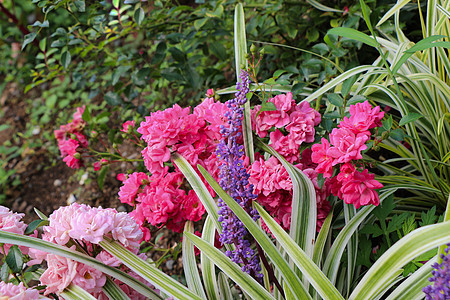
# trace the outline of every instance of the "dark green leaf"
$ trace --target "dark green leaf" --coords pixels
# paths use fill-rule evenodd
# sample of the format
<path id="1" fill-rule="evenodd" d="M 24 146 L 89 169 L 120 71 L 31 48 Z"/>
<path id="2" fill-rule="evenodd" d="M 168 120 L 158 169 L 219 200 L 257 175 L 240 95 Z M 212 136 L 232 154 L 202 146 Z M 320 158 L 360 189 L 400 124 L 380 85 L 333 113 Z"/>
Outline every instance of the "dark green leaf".
<path id="1" fill-rule="evenodd" d="M 360 231 L 360 233 L 365 234 L 369 234 L 373 236 L 371 237 L 375 237 L 383 235 L 383 232 L 381 228 L 376 224 L 366 224 Z"/>
<path id="2" fill-rule="evenodd" d="M 386 131 L 387 131 L 391 130 L 393 123 L 392 115 L 390 115 L 388 119 L 382 122 L 382 128 Z"/>
<path id="3" fill-rule="evenodd" d="M 375 47 L 377 46 L 377 42 L 372 38 L 366 34 L 359 31 L 355 29 L 351 28 L 337 27 L 338 28 L 333 28 L 328 31 L 327 35 L 333 34 L 341 36 L 362 42 L 370 46 Z"/>
<path id="4" fill-rule="evenodd" d="M 0 278 L 3 282 L 7 282 L 10 274 L 10 269 L 7 263 L 4 263 L 1 268 L 0 273 Z"/>
<path id="5" fill-rule="evenodd" d="M 403 130 L 401 129 L 390 130 L 389 135 L 390 137 L 397 141 L 403 141 L 405 137 L 405 134 Z"/>
<path id="6" fill-rule="evenodd" d="M 403 235 L 406 235 L 411 232 L 415 229 L 416 229 L 417 225 L 415 221 L 415 217 L 414 215 L 410 215 L 408 219 L 403 223 L 402 227 Z"/>
<path id="7" fill-rule="evenodd" d="M 395 207 L 393 195 L 391 195 L 383 201 L 382 204 L 381 204 L 373 210 L 374 215 L 382 222 L 384 222 L 389 214 L 392 212 Z"/>
<path id="8" fill-rule="evenodd" d="M 46 220 L 37 219 L 28 224 L 28 225 L 24 233 L 26 235 L 33 233 L 37 228 L 41 226 L 47 225 L 50 223 Z"/>
<path id="9" fill-rule="evenodd" d="M 110 91 L 105 95 L 105 99 L 106 101 L 109 105 L 116 106 L 122 104 L 123 102 L 122 100 L 118 95 L 111 91 Z"/>
<path id="10" fill-rule="evenodd" d="M 367 100 L 368 99 L 364 96 L 362 95 L 356 95 L 352 97 L 351 97 L 347 103 L 347 105 L 355 105 L 357 103 L 361 103 Z"/>
<path id="11" fill-rule="evenodd" d="M 393 232 L 401 228 L 403 224 L 410 214 L 407 212 L 405 212 L 399 215 L 394 215 L 388 224 L 387 231 L 389 233 Z"/>
<path id="12" fill-rule="evenodd" d="M 329 93 L 327 97 L 330 103 L 338 107 L 343 107 L 344 101 L 341 96 L 335 93 L 331 93 L 330 95 Z"/>
<path id="13" fill-rule="evenodd" d="M 134 14 L 134 18 L 137 24 L 140 25 L 141 25 L 144 19 L 145 15 L 145 13 L 142 7 L 140 7 L 140 8 L 136 10 Z"/>
<path id="14" fill-rule="evenodd" d="M 261 107 L 260 112 L 265 111 L 276 111 L 277 109 L 275 105 L 273 104 L 275 103 L 270 102 L 266 102 L 264 103 L 263 103 Z"/>
<path id="15" fill-rule="evenodd" d="M 69 51 L 64 51 L 61 56 L 61 63 L 64 68 L 67 69 L 70 64 L 71 60 L 71 55 Z"/>
<path id="16" fill-rule="evenodd" d="M 424 116 L 420 115 L 422 114 L 414 113 L 410 113 L 407 115 L 403 116 L 399 123 L 399 126 L 402 126 L 415 121 L 416 120 Z"/>
<path id="17" fill-rule="evenodd" d="M 425 212 L 422 212 L 421 215 L 421 221 L 419 221 L 419 225 L 422 226 L 434 224 L 437 218 L 436 213 L 436 206 L 433 206 L 433 207 Z"/>
<path id="18" fill-rule="evenodd" d="M 295 84 L 292 88 L 291 91 L 294 96 L 299 94 L 304 91 L 303 90 L 306 85 L 305 83 L 299 83 Z"/>
<path id="19" fill-rule="evenodd" d="M 49 22 L 50 21 L 46 20 L 45 21 L 41 23 L 40 21 L 34 21 L 36 22 L 31 25 L 33 27 L 40 27 L 45 28 L 49 27 Z"/>
<path id="20" fill-rule="evenodd" d="M 6 262 L 13 273 L 18 273 L 22 271 L 23 265 L 23 257 L 21 252 L 17 245 L 13 245 L 9 250 L 7 255 L 5 261 Z"/>
<path id="21" fill-rule="evenodd" d="M 32 33 L 25 35 L 23 44 L 22 45 L 22 50 L 30 43 L 32 43 L 35 39 L 37 34 L 36 32 L 32 32 Z"/>
<path id="22" fill-rule="evenodd" d="M 173 47 L 169 49 L 169 51 L 174 59 L 175 60 L 179 62 L 184 63 L 186 61 L 186 57 L 184 53 L 182 51 L 175 47 Z"/>
<path id="23" fill-rule="evenodd" d="M 82 116 L 82 119 L 87 122 L 90 122 L 92 118 L 91 117 L 91 113 L 89 107 L 86 107 L 84 112 Z"/>
<path id="24" fill-rule="evenodd" d="M 219 43 L 214 42 L 209 44 L 209 48 L 214 55 L 221 60 L 226 60 L 227 58 L 226 48 L 220 43 Z"/>
<path id="25" fill-rule="evenodd" d="M 75 0 L 74 3 L 75 7 L 77 8 L 78 12 L 85 12 L 85 1 L 83 0 Z"/>
<path id="26" fill-rule="evenodd" d="M 351 88 L 356 81 L 358 77 L 358 76 L 355 75 L 345 80 L 342 85 L 341 94 L 344 98 L 345 97 L 350 93 Z"/>

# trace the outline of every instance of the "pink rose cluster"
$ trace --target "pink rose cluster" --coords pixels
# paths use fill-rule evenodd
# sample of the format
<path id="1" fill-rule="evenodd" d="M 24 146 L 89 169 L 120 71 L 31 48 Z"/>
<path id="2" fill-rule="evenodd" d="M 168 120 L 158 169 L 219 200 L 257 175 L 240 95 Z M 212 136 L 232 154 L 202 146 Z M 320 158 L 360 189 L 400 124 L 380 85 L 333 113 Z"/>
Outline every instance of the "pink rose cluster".
<path id="1" fill-rule="evenodd" d="M 85 110 L 85 106 L 81 107 L 77 108 L 76 112 L 73 115 L 73 120 L 69 123 L 65 125 L 61 125 L 59 129 L 54 131 L 55 138 L 57 139 L 59 149 L 64 162 L 70 167 L 74 169 L 77 169 L 84 165 L 81 157 L 81 153 L 82 149 L 88 147 L 88 141 L 85 135 L 83 135 L 82 131 L 87 123 L 81 118 Z"/>
<path id="2" fill-rule="evenodd" d="M 367 149 L 366 142 L 370 140 L 371 134 L 369 130 L 382 125 L 381 121 L 384 116 L 384 112 L 380 110 L 379 106 L 373 108 L 368 101 L 349 106 L 350 117 L 346 117 L 339 123 L 338 128 L 334 128 L 329 136 L 330 141 L 322 137 L 321 144 L 316 144 L 312 146 L 312 161 L 317 164 L 316 171 L 323 174 L 324 178 L 331 178 L 331 190 L 333 194 L 343 200 L 348 204 L 353 204 L 357 209 L 362 205 L 379 204 L 379 198 L 378 194 L 375 190 L 384 186 L 374 179 L 375 174 L 369 174 L 367 169 L 359 171 L 356 165 L 362 158 L 361 151 Z M 332 178 L 333 174 L 333 167 L 340 164 L 340 170 L 338 175 Z"/>
<path id="3" fill-rule="evenodd" d="M 315 128 L 321 121 L 321 115 L 310 106 L 308 102 L 295 103 L 292 93 L 278 95 L 268 100 L 275 105 L 277 111 L 260 111 L 262 106 L 256 106 L 252 112 L 254 129 L 260 137 L 269 137 L 271 146 L 288 161 L 304 172 L 313 182 L 316 190 L 317 210 L 317 229 L 320 229 L 331 208 L 327 198 L 330 194 L 329 180 L 326 180 L 321 189 L 316 181 L 318 173 L 314 170 L 316 166 L 311 160 L 311 150 L 302 151 L 301 160 L 299 148 L 303 143 L 315 142 Z M 254 193 L 258 195 L 257 201 L 262 204 L 265 208 L 283 228 L 289 229 L 291 220 L 292 190 L 292 182 L 286 170 L 278 160 L 274 157 L 265 160 L 260 156 L 249 168 L 250 177 L 249 182 L 254 185 Z"/>
<path id="4" fill-rule="evenodd" d="M 25 287 L 23 283 L 21 282 L 20 284 L 16 285 L 12 283 L 6 283 L 2 281 L 1 283 L 0 281 L 0 299 L 5 300 L 35 300 L 39 299 L 39 294 L 38 290 L 30 288 Z"/>
<path id="5" fill-rule="evenodd" d="M 250 176 L 249 182 L 254 185 L 254 193 L 258 195 L 257 199 L 258 203 L 262 204 L 265 208 L 283 228 L 287 230 L 290 229 L 291 219 L 293 188 L 291 179 L 287 171 L 278 160 L 273 156 L 266 160 L 261 157 L 248 167 Z M 330 180 L 326 180 L 320 189 L 317 179 L 318 172 L 314 170 L 316 164 L 309 164 L 307 155 L 310 155 L 310 151 L 306 150 L 302 154 L 302 160 L 294 166 L 301 170 L 310 178 L 314 185 L 316 194 L 317 216 L 317 230 L 319 231 L 323 223 L 331 209 L 331 206 L 327 199 L 330 194 Z"/>
<path id="6" fill-rule="evenodd" d="M 123 184 L 119 192 L 119 198 L 121 202 L 134 206 L 135 210 L 131 213 L 143 230 L 145 240 L 150 240 L 149 224 L 158 227 L 165 226 L 177 232 L 182 232 L 186 220 L 199 221 L 204 213 L 205 209 L 193 190 L 185 191 L 184 187 L 186 183 L 182 174 L 177 168 L 169 168 L 168 164 L 174 151 L 178 152 L 198 171 L 196 167 L 198 163 L 217 179 L 219 170 L 217 157 L 215 153 L 216 147 L 221 137 L 219 128 L 226 125 L 224 114 L 228 109 L 225 104 L 216 101 L 211 96 L 194 108 L 192 114 L 189 108 L 182 108 L 177 105 L 163 111 L 154 112 L 143 121 L 137 130 L 147 144 L 142 153 L 145 165 L 152 176 L 150 176 L 142 172 L 136 172 L 127 176 L 119 174 Z M 210 191 L 213 196 L 214 192 L 210 187 Z"/>
<path id="7" fill-rule="evenodd" d="M 289 162 L 294 163 L 299 161 L 299 147 L 304 142 L 309 143 L 314 142 L 315 132 L 315 128 L 321 121 L 321 117 L 319 113 L 311 107 L 308 102 L 302 102 L 297 105 L 294 100 L 292 93 L 278 95 L 268 100 L 276 107 L 276 111 L 261 111 L 261 105 L 256 106 L 252 111 L 253 128 L 260 137 L 265 138 L 269 132 L 271 146 Z M 268 132 L 272 129 L 276 129 L 274 131 Z M 285 135 L 281 130 L 287 133 Z"/>
<path id="8" fill-rule="evenodd" d="M 135 220 L 125 213 L 119 213 L 114 209 L 93 208 L 86 205 L 75 203 L 69 206 L 60 208 L 52 213 L 49 217 L 49 225 L 43 227 L 42 239 L 60 245 L 76 249 L 75 245 L 78 245 L 78 249 L 112 267 L 120 267 L 129 273 L 120 261 L 101 248 L 98 244 L 106 237 L 115 240 L 137 255 L 143 234 Z M 54 293 L 59 294 L 72 283 L 79 286 L 96 297 L 102 296 L 102 288 L 106 282 L 105 274 L 91 267 L 67 258 L 48 253 L 35 249 L 29 249 L 29 255 L 31 259 L 27 265 L 40 264 L 43 260 L 47 261 L 47 268 L 40 278 L 40 283 L 46 286 L 44 294 Z M 118 282 L 123 289 L 129 289 L 123 284 Z"/>

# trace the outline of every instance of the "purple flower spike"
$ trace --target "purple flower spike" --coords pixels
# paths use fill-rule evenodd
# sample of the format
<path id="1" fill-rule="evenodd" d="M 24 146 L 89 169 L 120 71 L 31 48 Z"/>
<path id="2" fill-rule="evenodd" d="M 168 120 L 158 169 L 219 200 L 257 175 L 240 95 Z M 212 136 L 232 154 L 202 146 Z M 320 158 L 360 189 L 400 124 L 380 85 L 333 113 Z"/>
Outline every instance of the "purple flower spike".
<path id="1" fill-rule="evenodd" d="M 238 203 L 239 203 L 255 221 L 259 218 L 257 211 L 252 209 L 251 205 L 256 196 L 252 193 L 253 189 L 253 185 L 249 184 L 249 175 L 244 166 L 244 147 L 238 141 L 242 134 L 241 130 L 244 111 L 243 105 L 247 102 L 246 95 L 249 91 L 249 77 L 247 72 L 242 70 L 239 77 L 241 82 L 238 81 L 236 85 L 237 92 L 234 99 L 229 100 L 226 104 L 229 109 L 224 115 L 228 120 L 229 127 L 222 126 L 220 132 L 223 138 L 217 147 L 216 153 L 218 157 L 222 162 L 220 168 L 219 183 L 224 190 Z M 223 230 L 219 241 L 224 244 L 234 244 L 236 248 L 234 252 L 228 251 L 225 253 L 234 262 L 242 265 L 242 270 L 246 272 L 259 281 L 262 279 L 261 268 L 259 264 L 259 258 L 257 254 L 251 247 L 248 237 L 248 233 L 244 225 L 236 216 L 223 200 L 219 198 L 219 220 L 222 224 Z"/>
<path id="2" fill-rule="evenodd" d="M 423 288 L 423 291 L 426 295 L 426 300 L 441 300 L 450 299 L 450 253 L 449 255 L 450 248 L 450 244 L 447 244 L 447 248 L 445 251 L 446 254 L 441 254 L 441 257 L 443 260 L 441 264 L 436 263 L 432 266 L 435 270 L 432 271 L 432 277 L 428 279 L 432 284 Z"/>

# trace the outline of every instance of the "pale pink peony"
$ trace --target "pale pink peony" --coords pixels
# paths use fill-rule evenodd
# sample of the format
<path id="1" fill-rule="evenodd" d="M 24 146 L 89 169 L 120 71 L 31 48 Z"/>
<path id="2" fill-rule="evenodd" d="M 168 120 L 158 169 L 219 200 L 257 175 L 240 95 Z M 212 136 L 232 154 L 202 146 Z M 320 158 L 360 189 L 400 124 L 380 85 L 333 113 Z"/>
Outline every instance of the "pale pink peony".
<path id="1" fill-rule="evenodd" d="M 135 121 L 133 120 L 131 121 L 127 121 L 123 123 L 122 127 L 123 127 L 120 131 L 127 133 L 129 130 L 135 127 Z"/>
<path id="2" fill-rule="evenodd" d="M 356 134 L 349 130 L 344 128 L 334 128 L 330 135 L 330 143 L 335 146 L 327 149 L 327 154 L 335 159 L 332 164 L 333 165 L 340 163 L 345 163 L 354 160 L 362 159 L 361 151 L 367 149 L 367 146 L 364 144 L 368 141 L 369 137 L 367 134 L 361 133 Z"/>
<path id="3" fill-rule="evenodd" d="M 59 294 L 60 293 L 73 282 L 73 280 L 77 274 L 77 262 L 70 259 L 52 254 L 48 254 L 47 259 L 47 268 L 40 278 L 41 284 L 46 285 L 45 294 L 46 295 L 53 293 Z"/>
<path id="4" fill-rule="evenodd" d="M 39 294 L 38 290 L 28 288 L 27 289 L 21 281 L 18 285 L 16 285 L 12 283 L 6 283 L 2 281 L 0 283 L 0 299 L 3 300 L 35 300 L 39 299 Z"/>
<path id="5" fill-rule="evenodd" d="M 330 144 L 327 139 L 323 138 L 321 140 L 321 144 L 315 144 L 311 147 L 312 152 L 311 156 L 312 162 L 317 163 L 316 171 L 323 174 L 324 178 L 331 178 L 333 171 L 333 164 L 334 158 L 327 154 L 330 148 Z"/>
<path id="6" fill-rule="evenodd" d="M 350 114 L 350 118 L 344 117 L 344 119 L 340 122 L 339 127 L 348 129 L 356 134 L 366 132 L 370 129 L 381 126 L 382 125 L 381 121 L 384 116 L 384 111 L 380 111 L 379 105 L 374 108 L 370 105 L 368 101 L 366 101 L 362 103 L 358 103 L 355 105 L 351 105 L 349 109 Z"/>
<path id="7" fill-rule="evenodd" d="M 374 179 L 375 175 L 373 174 L 369 174 L 367 168 L 362 172 L 354 172 L 354 175 L 352 179 L 342 183 L 341 189 L 342 197 L 345 203 L 349 204 L 353 204 L 357 209 L 362 205 L 367 205 L 372 204 L 378 207 L 379 203 L 379 196 L 376 190 L 382 188 L 383 186 L 381 183 Z"/>
<path id="8" fill-rule="evenodd" d="M 148 175 L 142 172 L 135 172 L 130 174 L 121 187 L 118 194 L 119 196 L 119 200 L 124 203 L 134 206 L 135 198 L 141 188 L 141 185 L 148 183 L 149 179 Z"/>

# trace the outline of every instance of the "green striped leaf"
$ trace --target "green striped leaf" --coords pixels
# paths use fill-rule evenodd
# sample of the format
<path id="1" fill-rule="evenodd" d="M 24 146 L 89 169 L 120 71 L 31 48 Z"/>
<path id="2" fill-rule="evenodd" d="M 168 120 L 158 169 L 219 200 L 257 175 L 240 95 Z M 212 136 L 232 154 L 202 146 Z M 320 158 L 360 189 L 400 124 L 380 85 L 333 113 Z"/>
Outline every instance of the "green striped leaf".
<path id="1" fill-rule="evenodd" d="M 60 295 L 62 297 L 67 300 L 96 300 L 96 298 L 82 288 L 74 284 L 70 284 Z"/>
<path id="2" fill-rule="evenodd" d="M 245 68 L 245 71 L 248 67 L 247 58 L 246 60 L 247 47 L 245 25 L 245 19 L 243 7 L 242 3 L 238 3 L 235 7 L 234 32 L 235 61 L 236 65 L 236 77 L 239 81 L 239 76 L 241 72 L 241 68 Z M 251 162 L 255 161 L 254 160 L 254 154 L 253 139 L 251 121 L 251 114 L 250 101 L 247 101 L 244 106 L 244 110 L 243 131 L 244 146 L 246 155 L 249 157 Z"/>
<path id="3" fill-rule="evenodd" d="M 194 233 L 194 226 L 192 221 L 187 221 L 185 224 L 184 233 L 184 237 L 182 243 L 182 253 L 183 267 L 184 273 L 188 287 L 191 291 L 200 296 L 204 299 L 207 299 L 206 295 L 204 291 L 202 283 L 197 266 L 196 258 L 194 250 L 194 246 L 190 240 L 185 237 L 185 233 Z"/>
<path id="4" fill-rule="evenodd" d="M 288 162 L 272 148 L 258 139 L 256 141 L 257 146 L 274 156 L 280 161 L 287 171 L 292 181 L 293 187 L 292 209 L 291 218 L 290 235 L 297 244 L 306 252 L 309 257 L 313 257 L 315 235 L 316 235 L 317 212 L 316 199 L 316 194 L 314 186 L 310 179 L 301 171 Z M 296 273 L 301 277 L 301 273 Z"/>
<path id="5" fill-rule="evenodd" d="M 101 247 L 115 257 L 121 260 L 122 263 L 138 274 L 143 278 L 154 285 L 165 293 L 179 299 L 190 299 L 201 300 L 202 298 L 174 279 L 134 254 L 124 247 L 116 242 L 111 240 L 104 240 L 99 243 Z"/>
<path id="6" fill-rule="evenodd" d="M 130 300 L 130 299 L 126 294 L 115 282 L 111 280 L 108 276 L 105 284 L 102 289 L 105 294 L 107 295 L 110 300 Z"/>
<path id="7" fill-rule="evenodd" d="M 200 256 L 202 275 L 205 288 L 207 295 L 207 299 L 212 300 L 219 299 L 218 297 L 219 293 L 219 289 L 216 276 L 215 267 L 214 263 L 210 260 L 208 256 L 201 252 Z M 204 224 L 202 234 L 202 239 L 206 240 L 209 244 L 214 244 L 215 238 L 215 234 L 216 230 L 210 216 L 208 215 Z"/>
<path id="8" fill-rule="evenodd" d="M 412 0 L 399 0 L 380 20 L 376 25 L 376 27 L 380 26 L 381 25 L 388 19 L 393 15 L 396 13 L 408 3 Z"/>
<path id="9" fill-rule="evenodd" d="M 254 279 L 248 274 L 242 271 L 240 267 L 229 259 L 226 255 L 209 243 L 193 234 L 189 233 L 184 234 L 221 269 L 228 276 L 239 285 L 241 289 L 247 293 L 252 299 L 274 299 L 270 293 L 266 290 Z M 184 299 L 190 299 L 188 298 L 181 298 Z"/>
<path id="10" fill-rule="evenodd" d="M 417 256 L 439 246 L 450 242 L 450 222 L 445 222 L 419 228 L 413 231 L 398 241 L 383 254 L 372 266 L 361 280 L 352 293 L 349 299 L 371 299 L 386 283 L 395 274 L 397 274 L 401 267 L 413 260 Z"/>
<path id="11" fill-rule="evenodd" d="M 294 295 L 299 299 L 309 299 L 311 298 L 304 286 L 302 284 L 297 274 L 292 270 L 287 262 L 280 254 L 276 247 L 258 225 L 233 198 L 228 195 L 204 168 L 198 165 L 199 170 L 211 186 L 221 198 L 243 223 L 247 228 L 250 233 L 255 239 L 271 260 L 275 266 L 275 268 L 279 270 L 284 280 L 287 284 Z M 234 278 L 228 274 L 230 278 L 234 280 Z"/>
<path id="12" fill-rule="evenodd" d="M 273 218 L 258 204 L 254 203 L 261 217 L 269 228 L 271 233 L 274 235 L 276 241 L 280 243 L 283 248 L 308 281 L 309 281 L 323 299 L 344 299 L 340 293 L 322 272 L 316 264 L 311 259 L 295 242 Z"/>
<path id="13" fill-rule="evenodd" d="M 433 270 L 432 265 L 437 262 L 437 257 L 430 260 L 424 265 L 417 270 L 390 293 L 386 300 L 403 300 L 418 299 L 418 298 L 422 299 L 424 296 L 422 289 L 426 286 L 430 284 L 429 279 L 431 275 L 431 271 Z"/>
<path id="14" fill-rule="evenodd" d="M 220 272 L 219 275 L 219 282 L 220 293 L 221 299 L 226 300 L 233 300 L 233 296 L 229 285 L 227 276 L 222 272 Z"/>
<path id="15" fill-rule="evenodd" d="M 336 283 L 337 274 L 339 269 L 341 265 L 341 261 L 342 255 L 346 247 L 352 236 L 356 231 L 360 224 L 368 217 L 370 213 L 375 207 L 374 205 L 369 205 L 371 206 L 366 206 L 360 209 L 356 215 L 349 221 L 339 233 L 334 241 L 332 246 L 327 256 L 324 264 L 323 271 L 327 276 L 333 284 Z M 380 197 L 380 203 L 389 196 L 395 192 L 395 189 L 391 189 L 385 191 Z"/>

